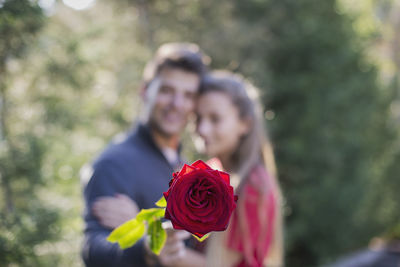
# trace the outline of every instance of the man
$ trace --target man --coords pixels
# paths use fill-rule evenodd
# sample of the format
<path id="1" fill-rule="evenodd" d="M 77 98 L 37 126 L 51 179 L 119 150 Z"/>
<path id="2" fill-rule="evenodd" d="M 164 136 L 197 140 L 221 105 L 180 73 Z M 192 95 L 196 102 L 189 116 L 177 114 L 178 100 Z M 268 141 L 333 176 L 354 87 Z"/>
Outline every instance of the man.
<path id="1" fill-rule="evenodd" d="M 172 43 L 161 46 L 153 59 L 145 68 L 142 95 L 145 104 L 140 122 L 134 130 L 121 141 L 110 145 L 93 164 L 91 174 L 84 190 L 84 194 L 86 206 L 85 213 L 85 241 L 82 253 L 86 266 L 191 266 L 198 256 L 200 265 L 201 257 L 194 251 L 184 247 L 183 239 L 187 238 L 187 233 L 180 231 L 169 230 L 166 245 L 158 257 L 151 253 L 147 247 L 146 240 L 142 239 L 131 248 L 124 250 L 119 249 L 118 245 L 109 243 L 106 239 L 112 229 L 135 216 L 140 209 L 154 207 L 154 203 L 162 196 L 162 192 L 166 191 L 173 171 L 183 163 L 179 155 L 180 137 L 195 106 L 195 98 L 203 75 L 206 69 L 205 64 L 205 59 L 201 54 L 197 46 L 193 44 Z"/>

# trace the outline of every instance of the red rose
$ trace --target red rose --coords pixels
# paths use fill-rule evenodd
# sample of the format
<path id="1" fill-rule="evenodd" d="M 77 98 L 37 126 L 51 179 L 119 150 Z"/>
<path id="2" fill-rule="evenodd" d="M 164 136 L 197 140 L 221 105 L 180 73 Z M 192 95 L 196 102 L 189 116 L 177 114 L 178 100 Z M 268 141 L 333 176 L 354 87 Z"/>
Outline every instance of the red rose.
<path id="1" fill-rule="evenodd" d="M 174 173 L 168 191 L 164 192 L 164 196 L 167 201 L 167 205 L 165 213 L 165 218 L 171 220 L 172 224 L 175 229 L 183 229 L 195 235 L 200 238 L 211 231 L 222 231 L 226 229 L 231 215 L 236 206 L 237 196 L 234 196 L 233 188 L 230 184 L 230 178 L 228 173 L 212 169 L 202 161 L 198 160 L 191 165 L 184 165 L 180 172 Z"/>

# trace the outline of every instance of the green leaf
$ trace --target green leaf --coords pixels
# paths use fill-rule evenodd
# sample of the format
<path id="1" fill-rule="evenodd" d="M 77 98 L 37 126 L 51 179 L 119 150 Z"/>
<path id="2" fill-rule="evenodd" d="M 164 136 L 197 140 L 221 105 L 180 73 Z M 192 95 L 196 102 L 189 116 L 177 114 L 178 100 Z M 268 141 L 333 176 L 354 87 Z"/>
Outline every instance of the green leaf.
<path id="1" fill-rule="evenodd" d="M 162 228 L 161 220 L 157 219 L 158 220 L 153 220 L 149 223 L 148 230 L 148 234 L 150 237 L 150 248 L 154 253 L 158 255 L 161 251 L 166 241 L 167 237 L 166 231 Z"/>
<path id="2" fill-rule="evenodd" d="M 113 230 L 107 238 L 108 241 L 112 242 L 116 242 L 124 236 L 133 229 L 138 226 L 138 222 L 135 218 L 124 223 L 118 227 Z"/>
<path id="3" fill-rule="evenodd" d="M 149 221 L 153 219 L 155 216 L 158 220 L 158 218 L 161 218 L 165 216 L 165 209 L 157 208 L 153 208 L 149 209 L 142 209 L 136 217 L 136 220 L 141 221 Z"/>
<path id="4" fill-rule="evenodd" d="M 159 207 L 164 208 L 167 206 L 167 202 L 165 198 L 164 197 L 163 195 L 155 204 L 155 205 Z"/>
<path id="5" fill-rule="evenodd" d="M 209 237 L 210 234 L 209 233 L 200 238 L 195 235 L 191 234 L 200 242 L 202 242 Z"/>
<path id="6" fill-rule="evenodd" d="M 115 229 L 114 229 L 108 237 L 107 240 L 114 243 L 117 242 L 123 250 L 124 249 L 133 246 L 144 234 L 146 229 L 144 221 L 138 221 L 137 219 L 133 219 L 129 221 L 128 221 Z"/>
<path id="7" fill-rule="evenodd" d="M 146 228 L 144 222 L 140 222 L 138 226 L 127 234 L 127 235 L 120 239 L 118 242 L 121 248 L 124 249 L 128 248 L 132 246 L 144 235 Z"/>

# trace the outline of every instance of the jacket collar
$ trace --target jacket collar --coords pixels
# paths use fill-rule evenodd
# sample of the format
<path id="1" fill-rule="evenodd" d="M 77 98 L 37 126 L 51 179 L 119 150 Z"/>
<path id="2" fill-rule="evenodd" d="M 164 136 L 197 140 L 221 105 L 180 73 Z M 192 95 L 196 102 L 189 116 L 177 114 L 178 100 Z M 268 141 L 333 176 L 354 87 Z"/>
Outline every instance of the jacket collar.
<path id="1" fill-rule="evenodd" d="M 137 123 L 130 135 L 129 138 L 132 142 L 136 135 L 140 140 L 141 142 L 145 142 L 146 145 L 157 153 L 169 164 L 170 164 L 162 152 L 161 148 L 155 142 L 151 132 L 149 125 L 140 122 L 138 123 Z M 183 161 L 181 156 L 182 144 L 180 143 L 178 147 L 178 156 L 181 163 L 185 162 Z"/>

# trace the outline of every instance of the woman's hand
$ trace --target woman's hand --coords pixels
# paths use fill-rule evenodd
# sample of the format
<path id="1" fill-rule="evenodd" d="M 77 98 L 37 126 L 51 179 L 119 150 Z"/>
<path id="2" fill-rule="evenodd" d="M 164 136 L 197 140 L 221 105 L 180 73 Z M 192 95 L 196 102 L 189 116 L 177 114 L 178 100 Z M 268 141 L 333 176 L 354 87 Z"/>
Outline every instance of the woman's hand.
<path id="1" fill-rule="evenodd" d="M 205 267 L 205 256 L 189 248 L 185 247 L 184 240 L 188 239 L 191 235 L 190 233 L 182 230 L 175 230 L 171 228 L 166 229 L 167 235 L 167 239 L 164 247 L 158 256 L 158 259 L 162 266 L 169 267 Z"/>
<path id="2" fill-rule="evenodd" d="M 166 229 L 167 235 L 167 239 L 163 248 L 160 253 L 158 257 L 160 262 L 163 266 L 177 266 L 180 261 L 185 257 L 186 253 L 186 248 L 184 242 L 184 240 L 190 237 L 190 234 L 186 231 L 170 229 Z"/>
<path id="3" fill-rule="evenodd" d="M 123 194 L 118 194 L 114 197 L 100 197 L 93 203 L 92 210 L 94 216 L 98 218 L 100 224 L 109 229 L 113 229 L 136 216 L 139 211 L 137 204 L 129 197 Z"/>

